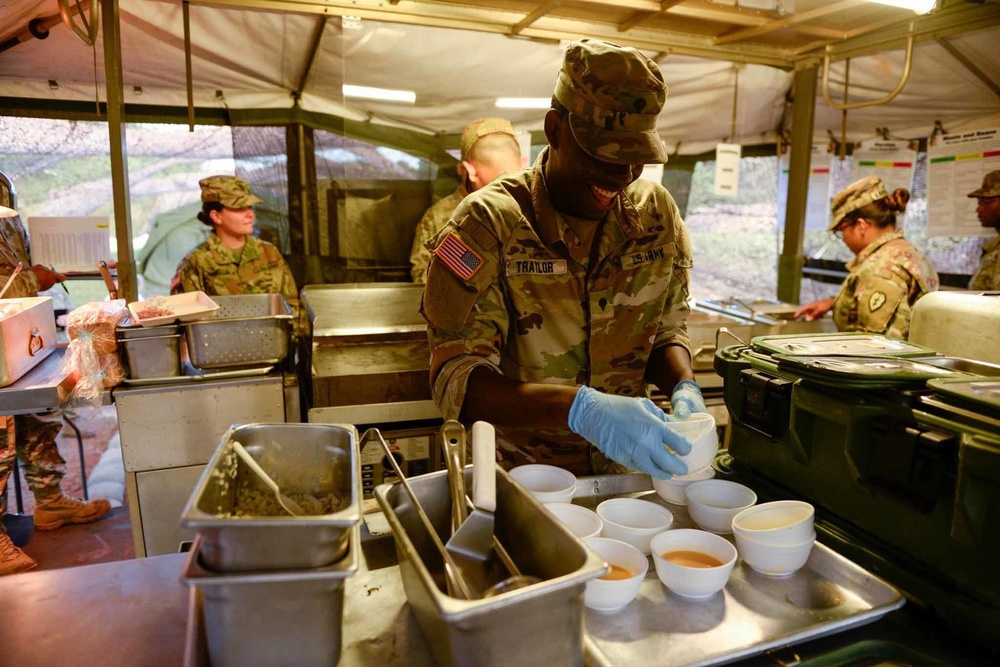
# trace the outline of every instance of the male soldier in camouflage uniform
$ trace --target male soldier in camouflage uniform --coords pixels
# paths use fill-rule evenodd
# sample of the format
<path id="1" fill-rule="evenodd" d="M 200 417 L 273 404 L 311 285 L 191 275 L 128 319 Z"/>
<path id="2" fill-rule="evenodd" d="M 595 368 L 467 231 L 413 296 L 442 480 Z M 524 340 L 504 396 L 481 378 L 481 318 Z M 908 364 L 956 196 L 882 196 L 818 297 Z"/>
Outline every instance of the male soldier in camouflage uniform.
<path id="1" fill-rule="evenodd" d="M 514 128 L 510 122 L 501 118 L 484 118 L 472 122 L 464 129 L 461 139 L 461 160 L 456 167 L 463 182 L 454 192 L 438 201 L 427 210 L 416 227 L 410 260 L 413 282 L 424 284 L 431 253 L 424 245 L 443 228 L 459 203 L 470 193 L 480 189 L 502 174 L 519 170 L 522 165 L 520 150 Z"/>
<path id="2" fill-rule="evenodd" d="M 984 178 L 982 187 L 967 196 L 978 198 L 977 214 L 982 226 L 995 228 L 999 235 L 984 243 L 982 249 L 982 255 L 979 265 L 968 286 L 970 290 L 996 291 L 1000 289 L 1000 170 L 989 172 Z"/>
<path id="3" fill-rule="evenodd" d="M 669 428 L 669 418 L 645 396 L 650 381 L 673 396 L 675 414 L 706 410 L 691 371 L 689 341 L 685 325 L 691 252 L 688 234 L 674 200 L 662 186 L 638 178 L 645 163 L 663 163 L 668 156 L 655 128 L 667 91 L 658 66 L 635 49 L 584 39 L 568 46 L 544 126 L 548 143 L 532 169 L 504 176 L 463 200 L 444 230 L 427 244 L 433 254 L 421 309 L 428 322 L 433 397 L 446 419 L 485 420 L 497 426 L 498 456 L 505 466 L 534 462 L 558 465 L 578 474 L 605 471 L 611 461 L 662 478 L 687 472 L 686 466 L 663 445 L 684 456 L 691 445 Z"/>
<path id="4" fill-rule="evenodd" d="M 110 510 L 110 503 L 103 499 L 87 502 L 63 496 L 60 486 L 66 463 L 59 454 L 55 440 L 62 427 L 61 416 L 47 417 L 32 415 L 0 416 L 0 517 L 6 512 L 7 482 L 18 459 L 22 462 L 26 479 L 37 501 L 33 519 L 38 530 L 52 530 L 67 524 L 87 523 L 105 516 Z M 3 298 L 33 297 L 66 277 L 41 265 L 31 266 L 26 234 L 15 211 L 0 206 L 0 286 L 4 283 L 20 261 L 26 267 L 14 280 Z M 15 546 L 0 522 L 0 576 L 34 569 L 36 562 Z"/>
<path id="5" fill-rule="evenodd" d="M 905 211 L 910 192 L 899 188 L 890 195 L 879 177 L 869 176 L 854 183 L 836 195 L 832 203 L 832 221 L 827 230 L 842 234 L 844 241 L 857 257 L 846 265 L 849 273 L 836 299 L 825 299 L 800 307 L 795 316 L 804 315 L 808 320 L 820 317 L 832 308 L 834 321 L 839 331 L 860 331 L 883 334 L 892 338 L 907 339 L 913 305 L 924 294 L 938 289 L 939 279 L 931 263 L 895 227 L 895 213 Z"/>
<path id="6" fill-rule="evenodd" d="M 233 295 L 278 293 L 285 297 L 297 318 L 298 292 L 291 272 L 280 252 L 274 245 L 253 236 L 255 215 L 252 207 L 263 201 L 251 193 L 248 182 L 235 176 L 222 175 L 205 178 L 199 182 L 203 209 L 198 215 L 198 219 L 214 229 L 207 241 L 190 252 L 181 262 L 171 285 L 171 294 L 201 290 L 210 295 Z"/>

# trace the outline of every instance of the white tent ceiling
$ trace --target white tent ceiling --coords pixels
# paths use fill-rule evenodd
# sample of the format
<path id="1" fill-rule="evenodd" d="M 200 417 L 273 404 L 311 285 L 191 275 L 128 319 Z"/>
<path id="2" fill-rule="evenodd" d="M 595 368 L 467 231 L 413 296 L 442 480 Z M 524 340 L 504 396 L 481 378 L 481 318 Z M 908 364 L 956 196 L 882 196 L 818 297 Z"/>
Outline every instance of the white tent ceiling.
<path id="1" fill-rule="evenodd" d="M 398 23 L 362 18 L 358 27 L 334 14 L 327 19 L 318 52 L 302 90 L 302 109 L 433 133 L 458 133 L 471 118 L 504 114 L 520 129 L 539 130 L 541 110 L 496 110 L 496 97 L 549 97 L 564 46 L 556 39 L 513 38 L 469 20 L 476 31 L 417 24 L 412 8 L 428 2 L 402 2 L 392 5 L 382 2 L 379 19 L 398 17 Z M 272 11 L 280 6 L 316 12 L 310 3 L 256 2 L 269 11 L 244 7 L 232 5 L 190 5 L 194 105 L 201 108 L 276 109 L 292 108 L 322 15 Z M 877 127 L 888 127 L 893 136 L 912 138 L 931 134 L 937 120 L 950 132 L 1000 124 L 1000 50 L 1000 9 L 993 0 L 980 7 L 983 28 L 971 21 L 960 34 L 948 35 L 946 44 L 926 39 L 915 44 L 912 74 L 899 96 L 890 103 L 849 111 L 847 138 L 853 142 L 875 136 Z M 793 76 L 791 69 L 750 62 L 733 64 L 741 49 L 729 46 L 721 61 L 686 54 L 691 35 L 677 40 L 681 47 L 645 51 L 659 61 L 670 92 L 658 129 L 669 146 L 683 154 L 700 153 L 724 139 L 750 144 L 773 141 L 783 115 Z M 182 5 L 178 0 L 120 0 L 122 65 L 126 104 L 187 105 Z M 36 98 L 85 102 L 104 97 L 104 56 L 99 35 L 96 49 L 87 46 L 60 22 L 55 22 L 47 39 L 28 39 L 0 53 L 0 114 L 7 98 Z M 902 48 L 850 60 L 850 99 L 880 98 L 894 88 L 903 67 Z M 23 31 L 31 19 L 58 16 L 57 0 L 0 0 L 0 43 Z M 412 105 L 342 99 L 342 83 L 416 91 L 417 101 Z M 817 95 L 815 135 L 840 134 L 841 113 L 831 108 Z M 844 62 L 831 66 L 830 97 L 843 99 Z M 513 18 L 525 17 L 535 3 L 497 0 Z M 799 9 L 812 10 L 831 3 L 858 5 L 859 0 L 798 0 Z M 748 43 L 743 50 L 758 60 L 772 60 L 778 56 L 762 56 L 764 45 Z M 737 66 L 739 86 L 735 137 L 730 137 Z M 602 37 L 609 27 L 592 19 L 579 24 Z M 623 0 L 614 7 L 632 6 L 632 13 L 651 3 L 640 0 Z M 642 27 L 620 33 L 620 41 L 633 44 Z M 701 0 L 683 0 L 673 10 L 711 5 Z M 593 6 L 600 0 L 578 0 L 563 5 Z M 778 46 L 792 38 L 773 30 Z M 769 53 L 795 53 L 768 44 Z M 642 44 L 649 44 L 651 31 L 644 31 Z M 360 0 L 352 4 L 360 8 L 373 3 Z M 815 26 L 813 34 L 834 28 Z M 525 6 L 520 14 L 508 7 Z M 331 0 L 324 5 L 345 5 Z"/>

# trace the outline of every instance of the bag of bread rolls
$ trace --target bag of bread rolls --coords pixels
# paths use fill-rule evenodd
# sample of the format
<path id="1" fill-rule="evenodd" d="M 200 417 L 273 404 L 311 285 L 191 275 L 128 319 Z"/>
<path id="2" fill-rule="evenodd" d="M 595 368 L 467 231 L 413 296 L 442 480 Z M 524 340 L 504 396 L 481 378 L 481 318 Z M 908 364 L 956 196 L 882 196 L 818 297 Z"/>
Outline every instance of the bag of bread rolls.
<path id="1" fill-rule="evenodd" d="M 127 313 L 125 299 L 87 303 L 70 312 L 67 318 L 67 326 L 70 342 L 62 361 L 62 370 L 76 381 L 66 400 L 74 404 L 102 405 L 102 390 L 118 385 L 125 378 L 125 371 L 119 356 L 116 337 L 116 328 Z"/>

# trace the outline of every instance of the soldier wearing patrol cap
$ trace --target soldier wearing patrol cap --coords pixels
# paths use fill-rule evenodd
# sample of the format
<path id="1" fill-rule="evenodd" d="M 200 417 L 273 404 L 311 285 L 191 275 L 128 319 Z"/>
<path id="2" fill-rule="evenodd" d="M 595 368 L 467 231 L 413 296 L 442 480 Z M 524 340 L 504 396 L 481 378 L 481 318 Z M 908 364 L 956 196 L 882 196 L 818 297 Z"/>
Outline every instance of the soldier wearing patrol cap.
<path id="1" fill-rule="evenodd" d="M 606 471 L 615 463 L 662 478 L 689 472 L 678 456 L 690 452 L 690 444 L 668 427 L 672 419 L 645 397 L 649 382 L 672 394 L 675 416 L 706 410 L 691 370 L 690 343 L 685 324 L 692 247 L 674 199 L 660 184 L 638 179 L 645 163 L 663 163 L 668 155 L 655 129 L 668 92 L 657 64 L 635 49 L 586 39 L 568 46 L 543 125 L 548 143 L 531 169 L 509 174 L 465 198 L 442 231 L 426 244 L 432 257 L 421 309 L 429 325 L 432 395 L 446 419 L 485 420 L 497 426 L 498 457 L 505 466 L 546 462 L 580 474 Z"/>
<path id="2" fill-rule="evenodd" d="M 823 299 L 800 307 L 795 314 L 808 320 L 817 319 L 832 309 L 834 321 L 839 331 L 865 331 L 902 339 L 907 338 L 913 306 L 920 297 L 939 288 L 939 279 L 931 263 L 896 228 L 896 213 L 904 212 L 910 197 L 908 190 L 900 188 L 889 194 L 883 182 L 877 176 L 869 176 L 853 183 L 834 197 L 831 207 L 831 222 L 827 230 L 840 235 L 855 257 L 847 266 L 849 274 L 836 298 Z"/>
<path id="3" fill-rule="evenodd" d="M 523 166 L 520 148 L 513 125 L 508 120 L 501 118 L 481 118 L 467 125 L 461 136 L 461 158 L 456 167 L 462 183 L 453 193 L 439 200 L 426 211 L 416 228 L 410 256 L 411 273 L 414 283 L 426 282 L 426 274 L 431 255 L 424 244 L 443 228 L 459 203 L 470 193 L 480 189 L 502 174 L 519 170 Z"/>
<path id="4" fill-rule="evenodd" d="M 968 197 L 978 198 L 977 215 L 983 227 L 992 227 L 1000 234 L 1000 169 L 989 173 L 984 177 L 982 187 L 968 194 Z M 969 284 L 969 290 L 986 290 L 993 291 L 1000 290 L 1000 235 L 998 235 L 983 244 L 980 263 Z"/>
<path id="5" fill-rule="evenodd" d="M 281 293 L 296 314 L 298 306 L 298 293 L 292 273 L 280 252 L 274 245 L 253 236 L 255 217 L 253 206 L 263 201 L 253 194 L 247 181 L 232 175 L 219 175 L 202 179 L 199 183 L 201 188 L 202 210 L 198 215 L 199 220 L 213 229 L 205 242 L 190 252 L 181 262 L 171 284 L 171 294 L 202 291 L 209 295 L 229 295 Z"/>

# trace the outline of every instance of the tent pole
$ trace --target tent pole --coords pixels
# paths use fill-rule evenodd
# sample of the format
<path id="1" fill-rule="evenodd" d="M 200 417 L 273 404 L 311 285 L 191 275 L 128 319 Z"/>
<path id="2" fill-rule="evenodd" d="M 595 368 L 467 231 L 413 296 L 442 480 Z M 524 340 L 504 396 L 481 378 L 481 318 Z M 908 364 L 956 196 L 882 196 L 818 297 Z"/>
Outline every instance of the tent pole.
<path id="1" fill-rule="evenodd" d="M 817 91 L 817 67 L 812 67 L 795 71 L 793 83 L 794 92 L 788 187 L 783 244 L 783 250 L 779 259 L 777 295 L 780 301 L 795 304 L 799 304 L 802 270 L 804 264 L 803 245 L 815 110 L 815 102 Z"/>
<path id="2" fill-rule="evenodd" d="M 117 268 L 119 296 L 127 301 L 135 301 L 138 297 L 136 274 L 137 270 L 132 247 L 132 234 L 127 156 L 126 131 L 124 120 L 124 99 L 122 70 L 120 20 L 118 0 L 101 0 L 105 70 L 105 80 L 111 168 L 115 230 L 118 252 Z"/>

